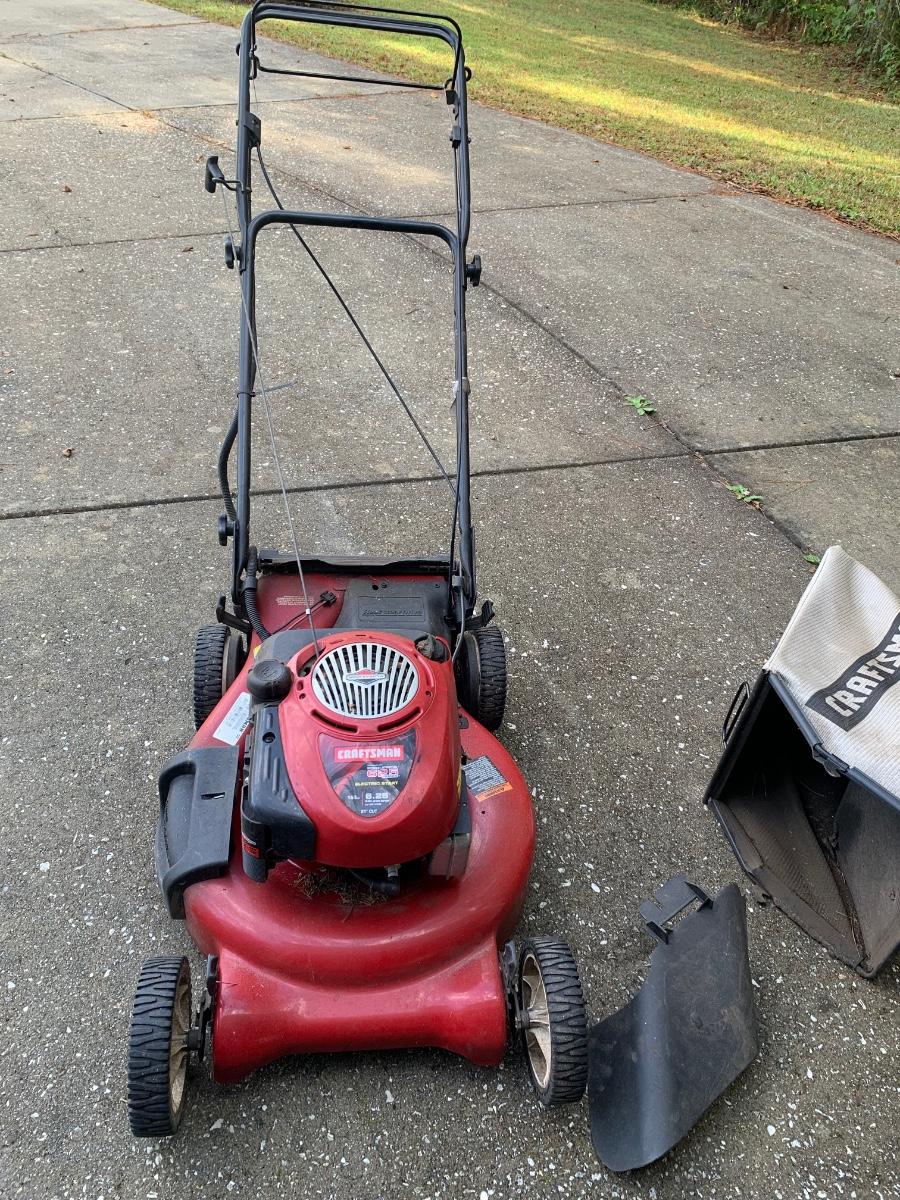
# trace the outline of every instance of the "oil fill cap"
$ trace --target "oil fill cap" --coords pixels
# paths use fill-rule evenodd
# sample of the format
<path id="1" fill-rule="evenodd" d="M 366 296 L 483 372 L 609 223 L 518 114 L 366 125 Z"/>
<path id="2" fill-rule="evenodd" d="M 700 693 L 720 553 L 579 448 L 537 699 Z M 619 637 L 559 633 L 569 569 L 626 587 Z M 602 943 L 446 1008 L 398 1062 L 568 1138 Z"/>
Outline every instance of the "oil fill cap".
<path id="1" fill-rule="evenodd" d="M 247 678 L 248 689 L 255 700 L 261 703 L 269 703 L 281 701 L 289 693 L 293 677 L 290 669 L 282 662 L 272 659 L 268 659 L 256 663 L 249 672 Z"/>

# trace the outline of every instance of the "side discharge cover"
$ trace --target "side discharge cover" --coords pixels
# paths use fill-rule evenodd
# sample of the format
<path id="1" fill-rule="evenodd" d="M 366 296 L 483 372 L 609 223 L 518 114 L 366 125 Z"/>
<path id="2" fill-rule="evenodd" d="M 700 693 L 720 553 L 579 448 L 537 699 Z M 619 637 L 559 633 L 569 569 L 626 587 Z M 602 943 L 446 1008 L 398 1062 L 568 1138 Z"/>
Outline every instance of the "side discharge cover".
<path id="1" fill-rule="evenodd" d="M 652 952 L 646 979 L 637 994 L 621 1009 L 589 1030 L 589 1111 L 593 1146 L 600 1160 L 613 1171 L 626 1171 L 645 1166 L 668 1152 L 755 1057 L 758 1049 L 757 1024 L 748 957 L 745 902 L 736 884 L 728 885 L 713 899 L 681 874 L 668 881 L 640 909 L 648 929 L 660 942 Z M 669 929 L 669 922 L 695 902 L 700 906 Z"/>

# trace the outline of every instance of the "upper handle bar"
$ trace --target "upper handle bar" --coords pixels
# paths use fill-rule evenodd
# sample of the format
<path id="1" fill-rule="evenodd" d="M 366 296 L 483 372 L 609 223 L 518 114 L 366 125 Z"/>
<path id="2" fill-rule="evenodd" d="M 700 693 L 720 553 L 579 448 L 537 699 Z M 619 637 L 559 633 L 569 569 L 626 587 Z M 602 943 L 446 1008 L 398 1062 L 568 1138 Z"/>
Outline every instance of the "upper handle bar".
<path id="1" fill-rule="evenodd" d="M 415 12 L 411 10 L 384 8 L 344 2 L 340 0 L 257 0 L 247 15 L 253 28 L 262 20 L 272 19 L 347 26 L 441 38 L 454 50 L 457 60 L 462 43 L 462 30 L 453 18 L 439 14 Z"/>

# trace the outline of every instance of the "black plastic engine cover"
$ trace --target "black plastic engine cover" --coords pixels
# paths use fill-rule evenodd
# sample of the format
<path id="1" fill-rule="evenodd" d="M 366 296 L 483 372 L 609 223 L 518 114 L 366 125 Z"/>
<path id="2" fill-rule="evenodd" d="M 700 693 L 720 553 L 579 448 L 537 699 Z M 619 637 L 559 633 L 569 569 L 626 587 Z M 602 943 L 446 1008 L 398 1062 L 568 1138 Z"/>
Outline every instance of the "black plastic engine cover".
<path id="1" fill-rule="evenodd" d="M 266 879 L 270 865 L 269 856 L 307 861 L 314 857 L 316 841 L 316 827 L 301 806 L 291 785 L 284 757 L 279 720 L 279 705 L 275 703 L 259 705 L 255 710 L 250 744 L 249 761 L 241 800 L 241 820 L 244 870 L 251 879 L 261 883 Z"/>

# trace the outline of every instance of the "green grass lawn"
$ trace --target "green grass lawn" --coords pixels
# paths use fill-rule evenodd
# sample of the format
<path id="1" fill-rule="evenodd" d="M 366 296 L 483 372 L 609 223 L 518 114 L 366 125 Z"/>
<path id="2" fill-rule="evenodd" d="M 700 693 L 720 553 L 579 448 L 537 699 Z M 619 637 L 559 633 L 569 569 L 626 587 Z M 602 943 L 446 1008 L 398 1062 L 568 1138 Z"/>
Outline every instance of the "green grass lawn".
<path id="1" fill-rule="evenodd" d="M 412 3 L 396 6 L 445 12 L 461 23 L 473 76 L 470 95 L 476 100 L 656 156 L 792 202 L 809 205 L 871 228 L 900 236 L 900 105 L 855 78 L 846 61 L 833 52 L 758 38 L 685 12 L 635 0 L 487 0 Z M 446 52 L 430 40 L 265 23 L 271 35 L 414 80 L 431 80 L 448 74 Z M 169 7 L 229 23 L 238 23 L 246 5 L 227 0 L 160 0 Z"/>

